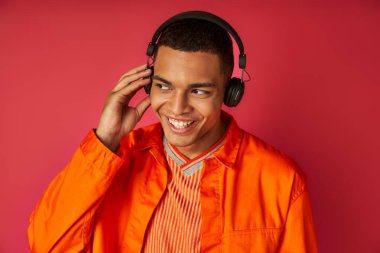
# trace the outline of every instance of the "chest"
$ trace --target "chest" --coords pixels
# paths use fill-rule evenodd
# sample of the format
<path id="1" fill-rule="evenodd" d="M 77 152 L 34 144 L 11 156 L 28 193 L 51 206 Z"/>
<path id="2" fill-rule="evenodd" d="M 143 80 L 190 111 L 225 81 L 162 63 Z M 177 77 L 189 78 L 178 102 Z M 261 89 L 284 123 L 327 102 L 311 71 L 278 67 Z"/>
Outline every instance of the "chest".
<path id="1" fill-rule="evenodd" d="M 260 186 L 260 176 L 253 173 L 240 173 L 238 168 L 232 171 L 214 158 L 204 160 L 204 170 L 199 179 L 199 183 L 183 182 L 181 178 L 175 177 L 171 178 L 170 168 L 157 162 L 154 158 L 147 157 L 143 166 L 137 162 L 129 163 L 118 173 L 97 214 L 94 234 L 104 240 L 111 241 L 107 244 L 113 246 L 117 252 L 140 252 L 145 239 L 146 232 L 159 203 L 164 200 L 165 193 L 170 190 L 171 194 L 176 195 L 173 199 L 173 205 L 178 205 L 179 210 L 187 211 L 191 205 L 197 209 L 202 222 L 200 226 L 201 244 L 202 252 L 225 251 L 244 252 L 274 252 L 281 233 L 284 216 L 279 210 L 281 203 L 276 207 L 276 201 L 267 200 L 272 194 L 264 187 Z M 186 191 L 198 194 L 177 194 Z M 253 248 L 257 251 L 249 251 Z"/>

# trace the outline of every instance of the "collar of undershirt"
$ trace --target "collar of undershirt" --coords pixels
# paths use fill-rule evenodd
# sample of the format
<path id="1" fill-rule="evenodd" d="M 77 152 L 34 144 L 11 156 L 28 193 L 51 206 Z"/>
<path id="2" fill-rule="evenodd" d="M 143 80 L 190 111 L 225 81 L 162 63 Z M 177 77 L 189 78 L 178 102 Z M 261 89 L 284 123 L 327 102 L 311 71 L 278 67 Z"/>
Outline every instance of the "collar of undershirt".
<path id="1" fill-rule="evenodd" d="M 208 158 L 213 155 L 213 153 L 219 149 L 224 144 L 225 138 L 227 131 L 212 147 L 211 147 L 207 150 L 196 157 L 192 159 L 189 159 L 179 152 L 177 148 L 173 145 L 168 142 L 164 135 L 163 136 L 163 142 L 165 151 L 168 155 L 172 161 L 173 161 L 178 165 L 179 165 L 184 174 L 184 175 L 189 176 L 193 174 L 197 171 L 202 168 L 203 163 L 201 162 L 205 159 Z"/>

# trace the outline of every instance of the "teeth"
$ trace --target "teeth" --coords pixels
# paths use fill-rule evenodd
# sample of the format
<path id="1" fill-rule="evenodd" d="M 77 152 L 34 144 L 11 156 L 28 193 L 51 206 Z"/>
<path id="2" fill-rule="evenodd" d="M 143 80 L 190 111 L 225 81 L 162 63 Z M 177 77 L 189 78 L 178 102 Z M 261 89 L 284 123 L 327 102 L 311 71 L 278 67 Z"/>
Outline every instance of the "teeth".
<path id="1" fill-rule="evenodd" d="M 192 124 L 195 121 L 181 121 L 169 118 L 169 123 L 173 125 L 176 128 L 185 128 Z"/>

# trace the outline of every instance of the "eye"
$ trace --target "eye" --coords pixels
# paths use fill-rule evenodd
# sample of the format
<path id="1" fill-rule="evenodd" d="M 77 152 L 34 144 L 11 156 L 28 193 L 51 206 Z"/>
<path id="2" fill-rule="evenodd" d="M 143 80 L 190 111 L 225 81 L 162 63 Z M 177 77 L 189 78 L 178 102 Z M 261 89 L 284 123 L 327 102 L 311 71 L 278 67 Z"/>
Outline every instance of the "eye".
<path id="1" fill-rule="evenodd" d="M 196 89 L 192 90 L 192 93 L 198 95 L 208 95 L 211 93 L 208 91 L 199 89 Z"/>
<path id="2" fill-rule="evenodd" d="M 162 90 L 166 90 L 164 91 L 169 90 L 172 89 L 168 86 L 164 84 L 156 83 L 155 86 Z"/>

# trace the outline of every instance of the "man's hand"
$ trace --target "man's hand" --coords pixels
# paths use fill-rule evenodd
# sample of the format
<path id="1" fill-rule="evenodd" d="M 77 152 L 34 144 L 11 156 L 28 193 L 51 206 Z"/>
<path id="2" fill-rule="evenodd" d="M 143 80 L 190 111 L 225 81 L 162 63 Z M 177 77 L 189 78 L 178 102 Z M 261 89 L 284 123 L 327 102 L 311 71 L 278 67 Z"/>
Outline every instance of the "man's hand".
<path id="1" fill-rule="evenodd" d="M 135 107 L 130 107 L 129 103 L 131 99 L 136 93 L 137 91 L 150 82 L 149 78 L 143 79 L 144 77 L 148 77 L 151 73 L 150 69 L 146 70 L 146 63 L 127 72 L 122 76 L 117 84 L 107 97 L 96 132 L 97 137 L 111 150 L 115 151 L 123 137 L 131 131 L 132 131 L 150 104 L 150 100 L 149 96 L 140 101 Z"/>

